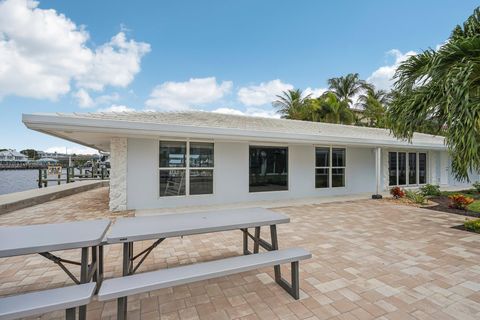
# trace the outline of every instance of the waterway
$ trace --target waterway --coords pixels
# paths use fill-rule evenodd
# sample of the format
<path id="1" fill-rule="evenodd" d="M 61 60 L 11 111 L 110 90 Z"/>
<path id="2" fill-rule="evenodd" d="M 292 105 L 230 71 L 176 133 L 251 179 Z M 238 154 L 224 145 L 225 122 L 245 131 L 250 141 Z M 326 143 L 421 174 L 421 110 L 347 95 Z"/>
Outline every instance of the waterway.
<path id="1" fill-rule="evenodd" d="M 0 170 L 0 195 L 5 194 L 16 192 L 29 190 L 38 188 L 38 184 L 37 180 L 39 175 L 37 168 L 32 170 Z M 49 182 L 48 186 L 57 185 L 57 182 Z M 49 178 L 56 178 L 56 175 L 49 175 Z M 63 171 L 62 177 L 65 178 L 65 168 Z"/>

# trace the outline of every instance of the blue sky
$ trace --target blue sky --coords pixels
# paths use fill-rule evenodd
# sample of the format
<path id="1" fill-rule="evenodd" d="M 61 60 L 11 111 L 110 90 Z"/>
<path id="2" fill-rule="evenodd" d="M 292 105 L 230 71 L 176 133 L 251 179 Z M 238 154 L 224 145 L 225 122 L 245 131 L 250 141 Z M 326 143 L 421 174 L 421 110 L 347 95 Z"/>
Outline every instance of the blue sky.
<path id="1" fill-rule="evenodd" d="M 446 40 L 455 25 L 463 22 L 478 4 L 470 0 L 401 1 L 134 1 L 44 1 L 8 0 L 0 2 L 0 148 L 29 148 L 86 152 L 81 146 L 26 129 L 21 122 L 21 113 L 54 112 L 83 112 L 135 110 L 180 110 L 195 109 L 252 115 L 275 116 L 270 103 L 275 95 L 284 90 L 295 87 L 317 94 L 325 90 L 327 78 L 356 72 L 380 88 L 388 89 L 396 64 L 409 55 L 430 47 L 434 48 Z"/>

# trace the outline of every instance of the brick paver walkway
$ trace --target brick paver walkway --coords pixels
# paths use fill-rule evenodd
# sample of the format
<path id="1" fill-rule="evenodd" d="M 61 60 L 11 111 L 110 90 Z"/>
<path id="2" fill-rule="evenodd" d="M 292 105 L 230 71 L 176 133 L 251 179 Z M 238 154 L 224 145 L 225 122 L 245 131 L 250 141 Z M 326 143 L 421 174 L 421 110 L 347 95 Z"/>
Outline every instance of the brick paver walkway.
<path id="1" fill-rule="evenodd" d="M 360 201 L 286 207 L 274 209 L 291 216 L 291 224 L 278 226 L 280 247 L 302 246 L 313 253 L 313 259 L 300 263 L 302 299 L 297 302 L 272 281 L 273 270 L 268 268 L 217 279 L 152 292 L 129 298 L 129 319 L 436 319 L 480 319 L 480 235 L 450 228 L 463 222 L 463 217 L 405 206 L 395 206 L 387 202 L 366 200 Z M 227 257 L 241 254 L 242 237 L 239 230 L 203 236 L 169 239 L 157 248 L 141 267 L 143 271 Z M 107 190 L 104 188 L 90 191 L 0 216 L 0 225 L 43 223 L 107 217 L 115 219 L 118 215 L 107 212 Z M 0 260 L 0 295 L 4 295 L 71 284 L 71 280 L 54 265 L 40 256 L 31 255 Z M 106 247 L 106 277 L 118 276 L 121 272 L 121 247 L 116 245 Z M 105 303 L 93 302 L 88 307 L 88 319 L 114 319 L 116 314 L 115 301 Z M 63 319 L 62 311 L 45 315 L 42 319 Z M 61 253 L 69 258 L 78 258 L 78 251 Z M 136 251 L 145 248 L 150 242 L 136 246 Z"/>

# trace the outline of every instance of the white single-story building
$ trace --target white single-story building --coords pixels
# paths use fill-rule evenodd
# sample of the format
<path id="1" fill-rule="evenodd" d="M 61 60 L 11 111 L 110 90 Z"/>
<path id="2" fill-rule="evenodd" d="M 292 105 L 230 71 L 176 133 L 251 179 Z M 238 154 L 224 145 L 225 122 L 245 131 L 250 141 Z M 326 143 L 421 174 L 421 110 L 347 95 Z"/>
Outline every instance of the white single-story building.
<path id="1" fill-rule="evenodd" d="M 462 185 L 450 173 L 450 161 L 443 138 L 424 134 L 415 134 L 412 143 L 394 138 L 388 130 L 382 129 L 312 122 L 231 115 L 203 112 L 188 112 L 163 113 L 147 112 L 70 114 L 23 114 L 23 121 L 28 128 L 111 153 L 110 208 L 114 210 L 160 208 L 179 206 L 192 206 L 270 200 L 366 193 L 377 194 L 393 186 L 414 187 L 429 183 L 445 186 Z M 477 172 L 470 177 L 475 182 L 480 177 Z"/>

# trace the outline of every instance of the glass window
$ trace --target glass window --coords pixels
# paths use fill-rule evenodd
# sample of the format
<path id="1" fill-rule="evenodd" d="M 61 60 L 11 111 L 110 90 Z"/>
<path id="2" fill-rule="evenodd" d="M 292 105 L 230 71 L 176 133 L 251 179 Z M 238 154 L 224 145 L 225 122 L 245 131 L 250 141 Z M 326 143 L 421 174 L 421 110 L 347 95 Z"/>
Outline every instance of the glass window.
<path id="1" fill-rule="evenodd" d="M 344 187 L 345 185 L 345 169 L 343 168 L 332 168 L 332 187 Z"/>
<path id="2" fill-rule="evenodd" d="M 399 152 L 398 155 L 398 184 L 401 185 L 406 185 L 406 153 L 404 152 Z"/>
<path id="3" fill-rule="evenodd" d="M 329 168 L 318 168 L 316 169 L 315 180 L 315 187 L 318 188 L 328 188 L 329 186 Z"/>
<path id="4" fill-rule="evenodd" d="M 210 143 L 190 142 L 190 167 L 207 167 L 211 168 L 214 167 L 214 143 Z"/>
<path id="5" fill-rule="evenodd" d="M 332 148 L 332 167 L 345 167 L 345 149 L 341 148 Z"/>
<path id="6" fill-rule="evenodd" d="M 392 186 L 397 185 L 397 153 L 395 152 L 389 152 L 389 185 Z"/>
<path id="7" fill-rule="evenodd" d="M 315 152 L 316 156 L 315 185 L 316 188 L 343 187 L 345 186 L 345 177 L 346 155 L 346 148 L 317 147 Z M 329 160 L 331 155 L 331 161 Z"/>
<path id="8" fill-rule="evenodd" d="M 160 196 L 176 196 L 185 195 L 185 170 L 178 169 L 174 170 L 160 170 Z"/>
<path id="9" fill-rule="evenodd" d="M 164 141 L 160 141 L 159 157 L 160 193 L 160 197 L 169 196 L 197 195 L 204 194 L 213 194 L 213 188 L 214 152 L 214 143 Z M 189 162 L 186 161 L 187 155 L 187 149 L 189 152 Z"/>
<path id="10" fill-rule="evenodd" d="M 426 153 L 419 153 L 419 184 L 425 184 L 427 179 L 427 157 Z"/>
<path id="11" fill-rule="evenodd" d="M 318 148 L 316 148 L 316 167 L 329 167 L 330 165 L 329 157 L 330 153 L 330 148 L 326 148 L 320 147 Z"/>
<path id="12" fill-rule="evenodd" d="M 275 191 L 288 190 L 288 148 L 284 147 L 272 147 L 250 146 L 249 153 L 249 191 L 252 192 Z"/>
<path id="13" fill-rule="evenodd" d="M 166 141 L 161 141 L 160 144 L 159 162 L 161 168 L 174 167 L 185 167 L 186 149 L 186 142 Z"/>
<path id="14" fill-rule="evenodd" d="M 417 154 L 415 153 L 409 153 L 408 155 L 409 159 L 408 166 L 409 172 L 408 176 L 409 176 L 408 184 L 416 184 L 417 182 L 417 171 L 416 167 L 417 163 Z"/>
<path id="15" fill-rule="evenodd" d="M 190 172 L 190 195 L 209 194 L 213 194 L 213 170 L 195 170 L 191 169 Z"/>

